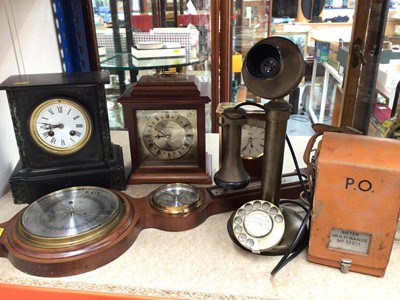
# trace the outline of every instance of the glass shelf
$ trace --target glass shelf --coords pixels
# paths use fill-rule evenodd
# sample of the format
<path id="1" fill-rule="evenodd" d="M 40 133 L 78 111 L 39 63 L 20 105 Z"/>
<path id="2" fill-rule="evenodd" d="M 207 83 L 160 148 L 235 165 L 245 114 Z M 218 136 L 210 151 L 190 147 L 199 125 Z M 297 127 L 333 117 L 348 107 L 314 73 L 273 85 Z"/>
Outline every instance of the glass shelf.
<path id="1" fill-rule="evenodd" d="M 103 61 L 100 57 L 100 65 L 101 69 L 108 70 L 120 71 L 127 70 L 134 71 L 150 69 L 166 69 L 172 67 L 186 66 L 196 64 L 203 62 L 207 59 L 207 56 L 202 56 L 198 57 L 194 55 L 182 57 L 157 58 L 145 59 L 137 59 L 130 53 L 118 53 L 114 56 L 109 58 L 105 58 Z"/>

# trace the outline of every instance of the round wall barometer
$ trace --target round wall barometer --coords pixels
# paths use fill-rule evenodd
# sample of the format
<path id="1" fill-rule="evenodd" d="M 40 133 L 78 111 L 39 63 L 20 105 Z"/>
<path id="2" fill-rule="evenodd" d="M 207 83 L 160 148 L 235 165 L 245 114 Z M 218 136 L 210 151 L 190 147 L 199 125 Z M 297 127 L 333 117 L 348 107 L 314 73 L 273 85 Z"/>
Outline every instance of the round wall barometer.
<path id="1" fill-rule="evenodd" d="M 7 257 L 14 266 L 24 272 L 33 275 L 48 277 L 68 276 L 89 271 L 109 263 L 128 249 L 133 242 L 132 230 L 136 224 L 135 211 L 131 198 L 120 192 L 93 186 L 83 186 L 63 189 L 44 196 L 35 201 L 7 222 L 0 225 L 0 256 Z"/>
<path id="2" fill-rule="evenodd" d="M 69 247 L 91 242 L 106 235 L 120 223 L 125 211 L 125 205 L 121 198 L 116 194 L 107 189 L 96 187 L 74 187 L 63 190 L 60 190 L 47 195 L 37 200 L 25 210 L 19 219 L 16 229 L 17 234 L 21 240 L 30 245 L 38 247 L 49 248 L 56 248 Z"/>

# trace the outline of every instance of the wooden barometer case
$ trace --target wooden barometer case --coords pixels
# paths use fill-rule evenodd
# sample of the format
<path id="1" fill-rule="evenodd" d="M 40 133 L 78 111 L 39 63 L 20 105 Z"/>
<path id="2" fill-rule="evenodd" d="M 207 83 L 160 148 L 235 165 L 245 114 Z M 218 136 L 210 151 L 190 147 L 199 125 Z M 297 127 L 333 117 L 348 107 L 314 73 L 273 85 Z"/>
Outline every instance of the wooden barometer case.
<path id="1" fill-rule="evenodd" d="M 259 197 L 260 190 L 257 186 L 235 191 L 224 191 L 218 187 L 205 188 L 183 183 L 164 184 L 151 193 L 141 198 L 133 198 L 123 192 L 92 186 L 71 187 L 53 192 L 38 199 L 18 213 L 8 221 L 0 224 L 0 257 L 6 257 L 18 270 L 31 275 L 46 277 L 55 277 L 75 275 L 96 269 L 116 259 L 132 245 L 141 231 L 147 228 L 155 228 L 167 231 L 181 231 L 188 230 L 200 225 L 211 215 L 231 211 L 248 201 Z M 282 195 L 287 198 L 299 197 L 300 186 L 282 186 Z"/>
<path id="2" fill-rule="evenodd" d="M 6 90 L 17 143 L 19 149 L 20 159 L 10 178 L 10 186 L 15 203 L 30 203 L 42 196 L 49 193 L 66 187 L 84 185 L 91 185 L 120 190 L 125 188 L 125 176 L 122 152 L 122 147 L 111 143 L 104 85 L 108 80 L 108 73 L 102 72 L 88 72 L 86 73 L 63 73 L 22 75 L 10 76 L 0 85 L 0 89 Z"/>
<path id="3" fill-rule="evenodd" d="M 206 171 L 205 154 L 205 104 L 211 100 L 206 96 L 200 95 L 195 76 L 190 76 L 179 74 L 174 74 L 169 76 L 161 75 L 144 76 L 136 83 L 132 84 L 120 98 L 119 101 L 124 107 L 126 123 L 129 131 L 130 146 L 132 161 L 132 171 L 128 182 L 133 184 L 146 183 L 200 183 L 207 184 L 212 182 Z"/>

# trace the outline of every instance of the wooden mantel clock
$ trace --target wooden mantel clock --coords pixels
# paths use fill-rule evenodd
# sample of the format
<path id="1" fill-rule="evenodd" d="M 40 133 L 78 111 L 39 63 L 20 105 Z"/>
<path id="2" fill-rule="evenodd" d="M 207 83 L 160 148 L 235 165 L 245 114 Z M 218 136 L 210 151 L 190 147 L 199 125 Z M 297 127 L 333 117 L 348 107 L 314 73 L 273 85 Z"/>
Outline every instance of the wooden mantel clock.
<path id="1" fill-rule="evenodd" d="M 31 203 L 40 197 L 53 191 L 72 186 L 92 185 L 121 190 L 126 187 L 122 150 L 121 146 L 112 144 L 110 136 L 104 85 L 108 80 L 108 73 L 102 72 L 88 72 L 86 73 L 64 73 L 20 75 L 10 76 L 0 86 L 0 90 L 6 90 L 8 98 L 20 159 L 10 178 L 10 186 L 15 203 Z"/>
<path id="2" fill-rule="evenodd" d="M 196 183 L 207 184 L 212 182 L 206 171 L 205 154 L 205 104 L 211 100 L 206 96 L 201 96 L 196 81 L 196 77 L 179 74 L 167 75 L 156 75 L 143 76 L 138 82 L 131 85 L 118 101 L 124 105 L 125 117 L 129 133 L 132 162 L 132 172 L 128 183 Z"/>

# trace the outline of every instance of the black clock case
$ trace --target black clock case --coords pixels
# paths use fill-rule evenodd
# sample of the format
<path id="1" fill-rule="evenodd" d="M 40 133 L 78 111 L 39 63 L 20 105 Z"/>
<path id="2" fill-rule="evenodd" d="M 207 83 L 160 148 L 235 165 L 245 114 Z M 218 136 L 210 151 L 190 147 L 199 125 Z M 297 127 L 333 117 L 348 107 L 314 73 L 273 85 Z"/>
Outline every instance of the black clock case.
<path id="1" fill-rule="evenodd" d="M 10 178 L 10 186 L 15 203 L 29 203 L 46 194 L 65 187 L 75 186 L 90 185 L 121 190 L 126 188 L 125 172 L 121 147 L 111 143 L 107 106 L 104 88 L 104 84 L 108 82 L 108 72 L 89 72 L 85 73 L 64 73 L 21 75 L 11 76 L 0 85 L 0 89 L 6 89 L 17 143 L 19 149 L 20 159 Z M 39 104 L 51 98 L 63 98 L 76 101 L 86 109 L 92 120 L 92 133 L 89 141 L 83 148 L 74 153 L 66 155 L 58 155 L 47 152 L 35 144 L 29 133 L 29 119 L 32 112 Z"/>

